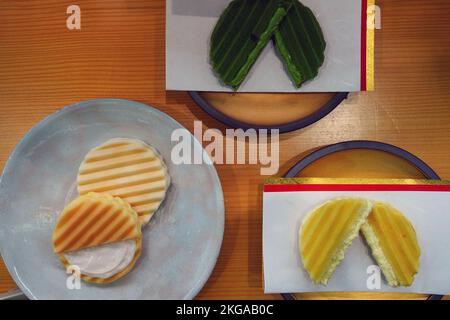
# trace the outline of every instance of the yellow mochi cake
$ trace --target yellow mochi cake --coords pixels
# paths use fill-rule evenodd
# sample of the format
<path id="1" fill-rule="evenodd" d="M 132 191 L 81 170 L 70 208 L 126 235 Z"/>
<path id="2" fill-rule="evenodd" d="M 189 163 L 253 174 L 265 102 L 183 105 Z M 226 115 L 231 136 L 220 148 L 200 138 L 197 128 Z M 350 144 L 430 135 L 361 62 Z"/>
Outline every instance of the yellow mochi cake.
<path id="1" fill-rule="evenodd" d="M 345 251 L 359 232 L 361 226 L 366 220 L 372 209 L 372 203 L 368 200 L 356 198 L 340 198 L 325 203 L 308 214 L 303 221 L 299 231 L 299 245 L 300 253 L 304 266 L 314 283 L 326 285 L 337 267 L 344 257 Z"/>
<path id="2" fill-rule="evenodd" d="M 121 198 L 132 206 L 137 213 L 141 224 L 146 225 L 160 206 L 164 199 L 170 184 L 170 179 L 167 168 L 161 156 L 156 150 L 140 140 L 121 138 L 114 138 L 93 149 L 88 153 L 80 166 L 77 181 L 79 194 L 83 195 L 90 192 L 105 193 Z"/>
<path id="3" fill-rule="evenodd" d="M 401 286 L 409 286 L 413 283 L 415 274 L 417 274 L 419 267 L 420 249 L 414 228 L 410 222 L 400 211 L 385 203 L 379 203 L 375 204 L 367 222 L 363 224 L 362 231 L 367 243 L 371 249 L 372 254 L 380 267 L 389 285 L 394 287 Z"/>

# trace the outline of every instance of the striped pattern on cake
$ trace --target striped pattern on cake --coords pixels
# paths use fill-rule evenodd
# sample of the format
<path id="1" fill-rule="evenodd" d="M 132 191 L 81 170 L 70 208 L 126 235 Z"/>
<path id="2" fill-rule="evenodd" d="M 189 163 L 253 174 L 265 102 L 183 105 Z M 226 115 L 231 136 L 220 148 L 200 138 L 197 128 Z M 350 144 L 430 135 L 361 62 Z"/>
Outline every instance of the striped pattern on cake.
<path id="1" fill-rule="evenodd" d="M 401 212 L 388 204 L 379 202 L 375 204 L 367 222 L 362 226 L 362 231 L 368 243 L 372 250 L 373 255 L 380 266 L 388 282 L 392 286 L 409 286 L 413 283 L 415 274 L 419 271 L 419 261 L 421 252 L 413 225 Z"/>
<path id="2" fill-rule="evenodd" d="M 79 197 L 70 203 L 63 211 L 59 217 L 53 235 L 53 245 L 55 253 L 59 254 L 124 240 L 129 240 L 141 237 L 141 230 L 137 214 L 130 205 L 118 198 L 105 194 L 90 193 Z"/>
<path id="3" fill-rule="evenodd" d="M 132 206 L 137 213 L 142 224 L 148 223 L 164 199 L 169 186 L 170 180 L 165 163 L 157 151 L 140 140 L 116 138 L 110 140 L 89 152 L 80 166 L 77 181 L 79 194 L 82 195 L 90 192 L 105 193 L 121 198 Z"/>
<path id="4" fill-rule="evenodd" d="M 305 267 L 314 283 L 326 285 L 337 266 L 343 258 L 346 249 L 358 234 L 361 226 L 366 220 L 372 207 L 371 202 L 363 199 L 355 198 L 342 198 L 327 202 L 311 212 L 305 219 L 300 229 L 299 236 L 299 244 L 302 260 Z"/>

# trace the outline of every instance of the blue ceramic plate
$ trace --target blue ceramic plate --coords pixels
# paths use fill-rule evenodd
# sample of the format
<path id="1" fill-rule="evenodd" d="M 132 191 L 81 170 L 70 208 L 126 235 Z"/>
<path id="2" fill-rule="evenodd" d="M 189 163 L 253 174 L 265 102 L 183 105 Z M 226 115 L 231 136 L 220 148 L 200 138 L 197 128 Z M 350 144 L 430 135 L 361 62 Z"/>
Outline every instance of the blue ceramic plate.
<path id="1" fill-rule="evenodd" d="M 209 277 L 215 265 L 221 246 L 224 230 L 224 203 L 221 185 L 213 165 L 174 165 L 171 161 L 171 151 L 176 142 L 171 142 L 172 131 L 184 128 L 167 115 L 149 106 L 125 100 L 101 99 L 84 102 L 70 106 L 50 116 L 29 131 L 15 149 L 7 163 L 0 184 L 0 244 L 1 254 L 12 277 L 26 296 L 33 299 L 191 299 L 196 296 Z M 166 161 L 172 181 L 167 197 L 148 226 L 143 228 L 143 252 L 134 269 L 126 276 L 113 284 L 101 286 L 81 282 L 81 290 L 69 290 L 66 286 L 67 274 L 52 250 L 52 233 L 58 215 L 67 203 L 77 195 L 75 181 L 79 166 L 88 150 L 113 137 L 138 138 L 158 149 Z M 193 152 L 201 152 L 201 146 Z"/>

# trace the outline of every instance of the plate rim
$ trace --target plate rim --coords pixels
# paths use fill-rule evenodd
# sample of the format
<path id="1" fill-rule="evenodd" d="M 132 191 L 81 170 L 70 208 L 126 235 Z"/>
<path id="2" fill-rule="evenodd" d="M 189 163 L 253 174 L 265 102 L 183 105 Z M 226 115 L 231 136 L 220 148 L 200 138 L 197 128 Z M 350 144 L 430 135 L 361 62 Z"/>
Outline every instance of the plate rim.
<path id="1" fill-rule="evenodd" d="M 283 177 L 286 178 L 294 178 L 305 168 L 316 161 L 331 154 L 342 151 L 360 149 L 383 151 L 392 155 L 394 155 L 405 160 L 422 172 L 427 179 L 432 180 L 439 180 L 441 179 L 433 169 L 426 163 L 418 157 L 402 148 L 386 143 L 377 141 L 365 140 L 351 140 L 325 146 L 322 147 L 317 150 L 313 151 L 301 159 L 294 165 L 293 165 Z M 295 293 L 282 293 L 281 295 L 284 300 L 297 300 L 295 297 Z M 427 300 L 440 300 L 444 297 L 441 295 L 429 295 Z"/>
<path id="2" fill-rule="evenodd" d="M 57 119 L 67 113 L 80 109 L 88 108 L 93 104 L 103 104 L 101 108 L 111 108 L 115 105 L 124 105 L 146 111 L 151 111 L 168 118 L 181 128 L 183 128 L 189 132 L 194 139 L 195 142 L 201 145 L 197 138 L 186 128 L 171 116 L 156 108 L 147 104 L 127 99 L 109 98 L 98 98 L 85 100 L 68 105 L 56 111 L 45 117 L 27 131 L 15 146 L 13 150 L 8 157 L 0 176 L 0 195 L 4 187 L 4 179 L 5 173 L 9 172 L 9 167 L 12 166 L 12 159 L 22 150 L 29 139 L 37 132 L 45 127 L 48 123 Z M 223 242 L 225 229 L 225 203 L 224 199 L 223 188 L 215 166 L 211 165 L 213 177 L 218 186 L 219 203 L 221 214 L 218 224 L 219 235 L 217 241 L 214 245 L 214 251 L 212 263 L 206 268 L 204 273 L 191 290 L 186 293 L 183 299 L 188 300 L 195 298 L 210 278 L 213 272 L 220 254 Z M 7 261 L 4 246 L 0 241 L 0 255 L 9 274 L 19 289 L 21 293 L 29 299 L 35 300 L 39 299 L 32 294 L 32 293 L 22 282 L 12 270 L 13 267 Z M 2 296 L 0 300 L 20 298 L 20 294 L 16 289 L 11 292 L 7 292 Z M 212 164 L 212 161 L 207 153 L 206 155 Z"/>
<path id="3" fill-rule="evenodd" d="M 270 126 L 258 125 L 251 124 L 234 119 L 226 115 L 212 106 L 209 102 L 202 97 L 200 91 L 188 91 L 189 95 L 200 108 L 210 116 L 220 122 L 232 128 L 239 129 L 252 129 L 259 130 L 263 129 L 270 130 L 278 129 L 280 133 L 286 133 L 298 130 L 314 124 L 328 115 L 335 109 L 345 100 L 348 98 L 349 92 L 336 92 L 334 96 L 326 104 L 316 111 L 308 116 L 288 123 L 287 124 Z M 296 94 L 302 94 L 301 92 Z"/>

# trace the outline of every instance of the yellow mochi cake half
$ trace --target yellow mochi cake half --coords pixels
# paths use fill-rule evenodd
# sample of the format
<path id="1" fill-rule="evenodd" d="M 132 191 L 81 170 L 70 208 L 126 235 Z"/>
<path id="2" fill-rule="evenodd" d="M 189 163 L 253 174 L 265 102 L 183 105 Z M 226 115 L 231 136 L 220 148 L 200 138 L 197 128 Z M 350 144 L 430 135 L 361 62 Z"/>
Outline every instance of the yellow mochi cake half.
<path id="1" fill-rule="evenodd" d="M 389 285 L 394 287 L 403 286 L 410 286 L 413 282 L 419 268 L 419 262 L 421 251 L 417 239 L 416 233 L 413 226 L 403 213 L 388 204 L 379 202 L 374 205 L 371 215 L 370 213 L 368 220 L 361 228 L 367 243 L 371 249 L 373 256 L 380 267 Z"/>
<path id="2" fill-rule="evenodd" d="M 130 272 L 134 267 L 141 254 L 142 250 L 142 237 L 127 241 L 129 242 L 132 241 L 132 245 L 131 250 L 134 250 L 134 252 L 129 251 L 123 256 L 119 258 L 121 259 L 120 263 L 116 264 L 112 270 L 109 274 L 92 274 L 88 273 L 81 268 L 79 277 L 86 282 L 102 285 L 100 284 L 107 284 L 112 283 L 122 278 Z M 72 264 L 68 258 L 69 254 L 59 254 L 58 256 L 67 271 Z M 92 248 L 87 248 L 93 251 L 89 257 L 91 259 L 97 255 L 99 247 L 94 247 Z M 116 243 L 105 245 L 106 246 L 113 245 Z M 130 247 L 128 242 L 127 246 Z"/>
<path id="3" fill-rule="evenodd" d="M 372 209 L 372 203 L 368 200 L 356 198 L 339 198 L 325 203 L 315 209 L 307 215 L 303 221 L 299 231 L 299 245 L 300 253 L 304 266 L 313 282 L 317 284 L 327 285 L 329 280 L 337 267 L 344 257 L 345 251 L 354 239 L 358 236 L 361 226 L 366 220 Z"/>
<path id="4" fill-rule="evenodd" d="M 91 150 L 86 156 L 80 166 L 77 179 L 78 191 L 81 196 L 90 192 L 105 193 L 121 198 L 132 206 L 137 213 L 141 224 L 146 225 L 163 202 L 170 184 L 170 177 L 162 156 L 153 148 L 141 140 L 122 138 L 114 138 Z"/>
<path id="5" fill-rule="evenodd" d="M 119 198 L 115 198 L 106 194 L 90 193 L 79 197 L 66 206 L 58 218 L 52 237 L 54 251 L 66 268 L 73 265 L 79 267 L 80 277 L 87 282 L 102 284 L 103 283 L 110 283 L 121 278 L 130 271 L 141 254 L 142 240 L 141 227 L 137 214 L 130 205 Z"/>

